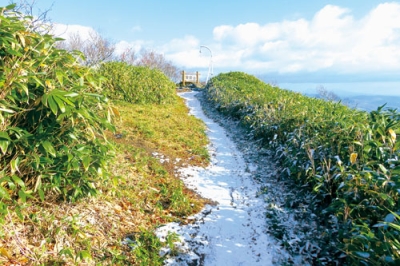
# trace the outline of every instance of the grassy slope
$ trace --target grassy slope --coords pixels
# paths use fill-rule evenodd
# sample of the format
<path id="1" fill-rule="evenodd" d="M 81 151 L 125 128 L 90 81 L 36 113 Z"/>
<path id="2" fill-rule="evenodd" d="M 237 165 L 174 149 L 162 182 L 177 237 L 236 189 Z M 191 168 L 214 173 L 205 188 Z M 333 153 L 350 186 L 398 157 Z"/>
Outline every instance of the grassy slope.
<path id="1" fill-rule="evenodd" d="M 182 221 L 187 216 L 200 210 L 205 202 L 194 193 L 186 189 L 180 180 L 174 176 L 175 168 L 184 165 L 204 165 L 209 160 L 206 147 L 207 142 L 204 125 L 198 120 L 188 115 L 183 100 L 178 99 L 178 104 L 170 105 L 133 105 L 122 102 L 114 103 L 121 116 L 116 124 L 119 135 L 108 134 L 110 141 L 115 144 L 115 160 L 111 168 L 114 177 L 103 184 L 98 184 L 103 192 L 98 197 L 85 199 L 75 204 L 63 203 L 46 203 L 31 201 L 27 207 L 20 211 L 28 217 L 22 221 L 12 212 L 7 217 L 7 221 L 1 230 L 2 238 L 0 242 L 0 265 L 21 264 L 40 264 L 119 265 L 156 265 L 162 263 L 157 254 L 161 244 L 151 231 L 160 224 L 172 221 Z M 141 245 L 133 251 L 121 242 L 127 235 Z M 163 163 L 154 157 L 155 151 L 169 159 Z"/>

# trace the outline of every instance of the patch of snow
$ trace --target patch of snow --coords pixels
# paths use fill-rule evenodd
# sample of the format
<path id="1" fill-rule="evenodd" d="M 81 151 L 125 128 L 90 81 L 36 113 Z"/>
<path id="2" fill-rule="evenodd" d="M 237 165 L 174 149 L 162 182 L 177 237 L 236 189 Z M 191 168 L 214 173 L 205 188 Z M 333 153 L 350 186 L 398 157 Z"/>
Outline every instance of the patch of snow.
<path id="1" fill-rule="evenodd" d="M 180 174 L 186 186 L 194 190 L 204 197 L 218 203 L 214 206 L 207 206 L 199 213 L 189 218 L 194 222 L 183 226 L 173 222 L 159 228 L 156 233 L 161 240 L 165 239 L 169 232 L 179 234 L 180 242 L 177 247 L 178 255 L 169 257 L 165 262 L 166 265 L 275 265 L 288 259 L 289 255 L 272 236 L 268 234 L 265 214 L 268 203 L 265 194 L 261 193 L 262 185 L 253 175 L 259 167 L 253 163 L 246 162 L 242 152 L 238 150 L 234 143 L 223 128 L 203 113 L 199 100 L 194 97 L 197 92 L 189 92 L 180 94 L 186 101 L 191 114 L 203 120 L 208 128 L 207 132 L 210 142 L 209 149 L 212 156 L 210 165 L 206 168 L 194 167 L 179 169 Z M 169 250 L 162 250 L 163 254 L 168 254 Z"/>

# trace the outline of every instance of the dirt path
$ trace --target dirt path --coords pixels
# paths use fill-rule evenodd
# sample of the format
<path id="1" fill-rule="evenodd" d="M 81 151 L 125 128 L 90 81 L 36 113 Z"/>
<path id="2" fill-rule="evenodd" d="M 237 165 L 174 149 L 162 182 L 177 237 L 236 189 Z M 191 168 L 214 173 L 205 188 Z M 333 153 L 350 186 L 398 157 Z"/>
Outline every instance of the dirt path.
<path id="1" fill-rule="evenodd" d="M 266 233 L 265 211 L 266 207 L 265 195 L 259 193 L 262 185 L 253 178 L 253 174 L 257 172 L 259 166 L 246 161 L 242 152 L 237 149 L 235 144 L 227 135 L 226 131 L 203 113 L 200 103 L 195 97 L 196 92 L 182 93 L 181 97 L 185 98 L 192 114 L 205 122 L 208 128 L 207 133 L 211 143 L 209 147 L 212 158 L 210 166 L 206 168 L 193 167 L 180 170 L 184 183 L 204 197 L 209 198 L 216 202 L 216 206 L 208 206 L 200 213 L 192 217 L 193 223 L 181 226 L 174 222 L 158 229 L 159 238 L 163 238 L 169 232 L 174 232 L 180 235 L 181 243 L 178 255 L 167 260 L 167 265 L 272 265 L 288 255 L 282 250 L 272 237 Z M 264 163 L 262 171 L 268 171 L 268 163 Z"/>

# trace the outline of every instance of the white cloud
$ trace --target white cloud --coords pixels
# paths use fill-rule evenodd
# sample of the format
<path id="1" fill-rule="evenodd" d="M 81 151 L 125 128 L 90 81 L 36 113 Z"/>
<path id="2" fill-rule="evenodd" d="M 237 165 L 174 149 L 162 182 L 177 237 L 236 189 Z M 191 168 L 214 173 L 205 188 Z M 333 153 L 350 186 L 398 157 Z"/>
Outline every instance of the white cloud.
<path id="1" fill-rule="evenodd" d="M 146 49 L 149 45 L 152 45 L 152 43 L 141 40 L 138 40 L 133 42 L 121 41 L 115 44 L 115 53 L 118 55 L 122 54 L 124 52 L 129 49 L 134 49 L 132 50 L 136 53 L 139 53 L 142 49 Z"/>
<path id="2" fill-rule="evenodd" d="M 174 39 L 156 50 L 165 54 L 166 58 L 179 66 L 186 68 L 190 68 L 199 67 L 204 68 L 208 66 L 208 57 L 207 59 L 199 52 L 200 46 L 200 42 L 195 36 L 188 35 L 181 39 Z"/>
<path id="3" fill-rule="evenodd" d="M 378 5 L 362 18 L 356 19 L 352 14 L 351 10 L 333 5 L 327 5 L 320 10 L 309 20 L 302 18 L 294 20 L 288 20 L 262 25 L 255 23 L 247 23 L 236 25 L 223 25 L 215 27 L 213 31 L 214 43 L 206 44 L 212 49 L 214 66 L 222 71 L 252 69 L 258 73 L 276 72 L 285 73 L 312 72 L 327 70 L 338 73 L 363 73 L 375 71 L 400 71 L 400 3 L 393 2 Z M 182 39 L 175 39 L 163 48 L 165 54 L 183 66 L 192 67 L 207 68 L 209 60 L 205 57 L 200 57 L 198 51 L 199 41 L 193 37 L 186 37 Z"/>
<path id="4" fill-rule="evenodd" d="M 78 33 L 83 40 L 88 39 L 91 32 L 95 31 L 93 28 L 85 26 L 79 25 L 71 25 L 59 24 L 55 23 L 53 26 L 52 30 L 52 34 L 56 36 L 56 37 L 60 37 L 66 39 L 73 34 L 74 34 Z"/>
<path id="5" fill-rule="evenodd" d="M 166 51 L 174 53 L 175 52 L 179 52 L 183 50 L 189 50 L 195 48 L 199 49 L 200 44 L 199 40 L 195 37 L 191 35 L 187 35 L 182 39 L 174 39 L 165 44 L 163 47 L 161 47 L 162 52 Z"/>
<path id="6" fill-rule="evenodd" d="M 213 34 L 214 32 L 214 36 L 215 40 L 220 41 L 227 38 L 231 33 L 232 32 L 234 31 L 234 27 L 232 26 L 227 25 L 223 25 L 215 28 Z"/>

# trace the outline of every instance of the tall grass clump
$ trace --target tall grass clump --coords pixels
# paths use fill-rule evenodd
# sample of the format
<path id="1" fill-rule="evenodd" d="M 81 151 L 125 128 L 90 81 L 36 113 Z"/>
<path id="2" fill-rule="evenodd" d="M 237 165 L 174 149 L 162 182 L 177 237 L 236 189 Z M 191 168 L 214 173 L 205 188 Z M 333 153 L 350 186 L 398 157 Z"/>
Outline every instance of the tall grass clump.
<path id="1" fill-rule="evenodd" d="M 49 35 L 42 35 L 29 29 L 30 17 L 24 17 L 14 11 L 14 4 L 0 9 L 0 170 L 0 218 L 8 213 L 10 206 L 18 206 L 13 210 L 18 211 L 19 204 L 31 198 L 44 201 L 50 198 L 74 201 L 78 198 L 96 193 L 96 184 L 99 178 L 104 177 L 109 156 L 109 148 L 103 136 L 103 128 L 113 129 L 107 117 L 107 98 L 94 93 L 100 90 L 98 78 L 90 69 L 82 67 L 77 63 L 78 54 L 72 54 L 55 48 L 56 39 Z"/>
<path id="2" fill-rule="evenodd" d="M 208 85 L 206 90 L 209 98 L 221 112 L 240 119 L 243 125 L 253 132 L 255 136 L 262 139 L 264 144 L 275 151 L 276 157 L 282 165 L 283 173 L 289 176 L 302 186 L 307 188 L 314 193 L 313 210 L 320 214 L 319 221 L 324 225 L 334 214 L 336 225 L 331 227 L 330 235 L 341 243 L 335 256 L 345 257 L 347 265 L 396 265 L 400 263 L 400 224 L 399 220 L 400 204 L 400 182 L 399 143 L 396 136 L 400 131 L 400 114 L 395 110 L 381 107 L 369 113 L 349 108 L 341 104 L 308 97 L 272 86 L 244 73 L 238 72 L 229 72 L 214 77 Z"/>
<path id="3" fill-rule="evenodd" d="M 175 85 L 164 73 L 159 70 L 143 66 L 136 66 L 130 65 L 124 62 L 106 62 L 101 65 L 98 71 L 100 74 L 107 78 L 105 84 L 103 93 L 111 99 L 122 100 L 130 103 L 139 104 L 154 103 L 159 104 L 172 103 L 176 101 Z"/>

